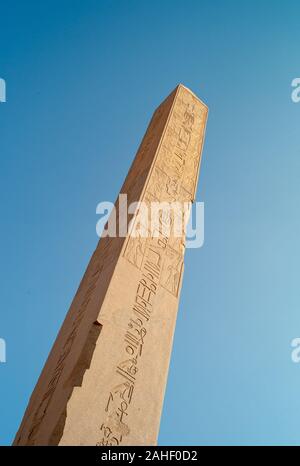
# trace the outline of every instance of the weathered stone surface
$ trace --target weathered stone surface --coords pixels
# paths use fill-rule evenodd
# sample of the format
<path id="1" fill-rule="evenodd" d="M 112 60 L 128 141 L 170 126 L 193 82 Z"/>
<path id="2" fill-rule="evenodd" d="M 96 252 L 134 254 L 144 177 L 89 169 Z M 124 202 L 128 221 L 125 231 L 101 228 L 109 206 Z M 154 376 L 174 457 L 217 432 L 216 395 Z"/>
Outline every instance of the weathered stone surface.
<path id="1" fill-rule="evenodd" d="M 181 238 L 163 235 L 160 231 L 156 237 L 101 238 L 94 253 L 33 393 L 14 443 L 16 445 L 156 445 L 174 331 L 183 271 L 184 232 Z M 193 201 L 195 196 L 208 109 L 193 93 L 180 84 L 157 109 L 154 114 L 121 191 L 128 194 L 128 202 L 142 200 L 148 203 L 152 201 Z M 135 212 L 132 220 L 138 222 L 138 216 Z"/>

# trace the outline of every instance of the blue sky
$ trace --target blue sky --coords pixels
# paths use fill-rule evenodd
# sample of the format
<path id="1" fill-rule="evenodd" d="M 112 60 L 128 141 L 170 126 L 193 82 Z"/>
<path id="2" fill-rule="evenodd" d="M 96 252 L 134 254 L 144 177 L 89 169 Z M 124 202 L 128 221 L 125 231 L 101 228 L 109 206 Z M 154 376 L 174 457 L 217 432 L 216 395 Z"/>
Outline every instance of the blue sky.
<path id="1" fill-rule="evenodd" d="M 1 295 L 0 336 L 7 341 L 7 364 L 0 364 L 0 444 L 10 444 L 17 429 L 31 392 L 65 315 L 96 242 L 96 205 L 101 201 L 115 199 L 154 109 L 180 81 L 189 87 L 208 104 L 210 111 L 197 199 L 205 202 L 205 245 L 200 249 L 187 251 L 185 273 L 159 440 L 160 445 L 300 444 L 300 365 L 291 361 L 291 339 L 300 336 L 300 288 L 299 284 L 300 190 L 300 105 L 291 101 L 291 81 L 299 76 L 300 6 L 298 1 L 259 0 L 139 1 L 1 1 L 0 5 L 0 76 L 7 82 L 7 103 L 0 104 L 1 250 Z"/>

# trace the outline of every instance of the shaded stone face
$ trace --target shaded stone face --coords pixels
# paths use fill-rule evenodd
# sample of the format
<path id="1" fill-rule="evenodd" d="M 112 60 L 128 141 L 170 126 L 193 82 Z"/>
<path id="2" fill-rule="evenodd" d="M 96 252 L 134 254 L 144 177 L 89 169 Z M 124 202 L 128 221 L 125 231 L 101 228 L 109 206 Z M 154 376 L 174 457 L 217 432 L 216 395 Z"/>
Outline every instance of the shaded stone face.
<path id="1" fill-rule="evenodd" d="M 183 272 L 185 233 L 178 237 L 171 231 L 167 234 L 162 227 L 165 221 L 172 225 L 183 212 L 179 211 L 163 212 L 155 232 L 151 230 L 147 236 L 139 235 L 114 238 L 106 237 L 101 238 L 88 266 L 71 306 L 33 393 L 14 443 L 20 445 L 150 445 L 156 444 L 169 364 Z M 121 191 L 127 194 L 129 202 L 142 201 L 149 205 L 154 202 L 194 202 L 207 116 L 207 108 L 193 93 L 180 84 L 157 109 L 154 114 Z M 132 229 L 137 229 L 138 222 L 142 222 L 137 210 L 130 218 Z"/>

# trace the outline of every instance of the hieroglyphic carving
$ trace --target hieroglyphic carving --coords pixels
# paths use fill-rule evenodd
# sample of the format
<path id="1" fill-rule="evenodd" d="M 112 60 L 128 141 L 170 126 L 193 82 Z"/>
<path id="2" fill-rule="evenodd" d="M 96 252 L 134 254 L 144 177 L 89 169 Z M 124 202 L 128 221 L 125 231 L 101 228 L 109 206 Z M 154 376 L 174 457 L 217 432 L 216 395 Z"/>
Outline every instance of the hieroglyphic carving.
<path id="1" fill-rule="evenodd" d="M 130 262 L 135 266 L 140 269 L 142 264 L 146 246 L 145 239 L 140 236 L 136 236 L 138 237 L 133 237 L 129 238 L 125 251 L 125 256 L 129 262 Z"/>
<path id="2" fill-rule="evenodd" d="M 124 436 L 129 435 L 130 429 L 126 421 L 128 414 L 128 410 L 132 400 L 135 387 L 136 378 L 138 375 L 139 367 L 147 334 L 150 319 L 153 311 L 154 301 L 156 295 L 159 282 L 159 278 L 161 273 L 163 252 L 166 247 L 165 238 L 153 238 L 147 243 L 147 247 L 141 269 L 141 277 L 137 285 L 135 300 L 132 306 L 131 313 L 124 336 L 124 354 L 116 368 L 116 374 L 119 379 L 117 384 L 110 390 L 105 409 L 106 418 L 100 427 L 101 438 L 96 446 L 107 446 L 120 445 Z"/>
<path id="3" fill-rule="evenodd" d="M 164 135 L 142 200 L 149 205 L 153 201 L 174 203 L 178 201 L 183 203 L 192 201 L 194 194 L 205 122 L 206 112 L 205 108 L 199 108 L 199 101 L 191 94 L 180 89 Z M 141 238 L 129 238 L 123 256 L 140 269 L 143 252 L 142 254 Z M 185 230 L 180 239 L 171 233 L 168 239 L 171 248 L 181 256 L 184 252 Z M 169 264 L 172 254 L 168 254 L 164 259 L 168 264 L 163 268 L 173 273 L 174 268 L 174 277 L 179 275 L 178 284 L 182 268 L 178 263 L 176 268 L 172 260 Z M 177 287 L 170 284 L 172 280 L 171 277 L 165 287 L 169 292 L 177 296 Z M 184 225 L 183 211 L 179 214 Z M 175 222 L 173 218 L 171 224 Z"/>
<path id="4" fill-rule="evenodd" d="M 168 246 L 166 252 L 163 266 L 162 270 L 161 281 L 161 285 L 166 289 L 172 294 L 177 297 L 178 295 L 180 281 L 182 273 L 183 259 L 183 255 L 177 252 Z"/>
<path id="5" fill-rule="evenodd" d="M 181 90 L 177 98 L 177 102 L 170 119 L 167 132 L 166 133 L 155 166 L 160 168 L 165 174 L 171 178 L 168 182 L 169 188 L 173 187 L 174 194 L 179 195 L 176 200 L 180 199 L 180 189 L 182 185 L 188 193 L 190 200 L 193 200 L 197 177 L 198 169 L 206 119 L 206 108 L 192 95 Z"/>
<path id="6" fill-rule="evenodd" d="M 182 235 L 176 236 L 172 228 L 168 236 L 162 228 L 167 222 L 172 226 L 176 217 L 183 218 L 184 208 L 171 213 L 171 219 L 167 210 L 161 213 L 159 219 L 158 232 L 154 232 L 147 223 L 148 237 L 129 237 L 124 249 L 124 258 L 141 271 L 141 278 L 138 284 L 135 301 L 132 310 L 134 315 L 128 323 L 128 327 L 124 337 L 126 357 L 117 365 L 116 372 L 120 378 L 115 386 L 110 391 L 105 409 L 106 419 L 100 426 L 101 438 L 97 445 L 119 445 L 124 437 L 130 433 L 130 427 L 128 421 L 129 408 L 133 398 L 136 380 L 138 376 L 139 365 L 147 335 L 149 322 L 153 311 L 154 299 L 160 286 L 174 296 L 178 297 L 183 268 L 183 259 L 185 246 L 185 226 L 183 222 Z M 183 203 L 193 201 L 200 155 L 199 133 L 204 132 L 205 116 L 200 120 L 195 116 L 197 101 L 191 94 L 182 93 L 180 88 L 178 97 L 168 122 L 167 130 L 164 135 L 142 199 L 149 208 L 153 202 L 174 202 L 179 201 Z M 134 229 L 139 226 L 140 219 L 138 209 L 133 222 Z M 145 274 L 145 263 L 151 268 Z"/>
<path id="7" fill-rule="evenodd" d="M 182 275 L 185 238 L 184 227 L 178 237 L 164 228 L 168 225 L 174 226 L 183 213 L 180 209 L 170 214 L 166 211 L 159 212 L 159 220 L 154 229 L 141 215 L 138 207 L 128 218 L 136 231 L 142 226 L 147 229 L 147 237 L 140 234 L 117 238 L 102 238 L 93 256 L 32 397 L 15 441 L 15 445 L 68 444 L 90 444 L 91 438 L 99 445 L 116 445 L 138 441 L 155 442 L 166 374 L 167 362 L 176 313 Z M 168 203 L 177 201 L 190 203 L 194 199 L 207 111 L 206 107 L 186 88 L 178 86 L 155 112 L 121 191 L 128 194 L 128 203 L 142 201 L 149 205 L 154 202 Z M 92 366 L 84 364 L 84 371 L 77 372 L 82 362 L 81 356 L 86 354 L 83 350 L 90 341 L 90 328 L 93 323 L 104 329 L 100 339 L 99 327 L 93 335 L 94 339 L 88 348 Z M 97 409 L 90 405 L 90 394 L 96 381 L 101 389 L 93 394 Z M 144 416 L 149 417 L 149 424 L 140 434 L 140 426 Z M 153 366 L 156 384 L 154 388 L 144 382 L 151 379 Z M 85 418 L 83 423 L 77 422 L 93 409 L 93 416 Z M 114 351 L 106 344 L 108 340 L 115 346 Z M 163 352 L 164 360 L 159 359 Z"/>
<path id="8" fill-rule="evenodd" d="M 82 295 L 77 311 L 71 324 L 70 330 L 63 345 L 54 369 L 41 400 L 38 403 L 33 413 L 32 425 L 28 435 L 28 445 L 34 445 L 36 435 L 45 416 L 57 386 L 60 380 L 66 364 L 67 359 L 72 349 L 79 328 L 97 285 L 100 276 L 104 269 L 112 262 L 114 255 L 112 252 L 112 238 L 104 238 L 101 247 L 96 249 L 91 259 L 89 266 L 83 279 L 78 289 L 76 296 Z"/>

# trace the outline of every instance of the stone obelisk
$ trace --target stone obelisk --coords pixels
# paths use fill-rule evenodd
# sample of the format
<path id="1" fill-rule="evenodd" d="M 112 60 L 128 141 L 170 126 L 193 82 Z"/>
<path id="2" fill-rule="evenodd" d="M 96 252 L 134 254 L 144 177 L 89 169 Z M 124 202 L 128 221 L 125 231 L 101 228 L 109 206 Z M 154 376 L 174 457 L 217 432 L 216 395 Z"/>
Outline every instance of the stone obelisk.
<path id="1" fill-rule="evenodd" d="M 163 234 L 159 227 L 155 235 L 152 229 L 147 237 L 127 233 L 123 236 L 101 238 L 92 256 L 76 294 L 31 397 L 13 445 L 156 445 L 170 358 L 182 278 L 185 243 L 184 231 L 181 237 Z M 142 200 L 147 206 L 153 202 L 193 202 L 195 197 L 208 109 L 187 87 L 179 85 L 155 111 L 121 191 L 128 196 L 128 203 Z M 138 210 L 127 218 L 133 226 L 139 217 Z M 115 210 L 120 211 L 119 200 Z"/>

